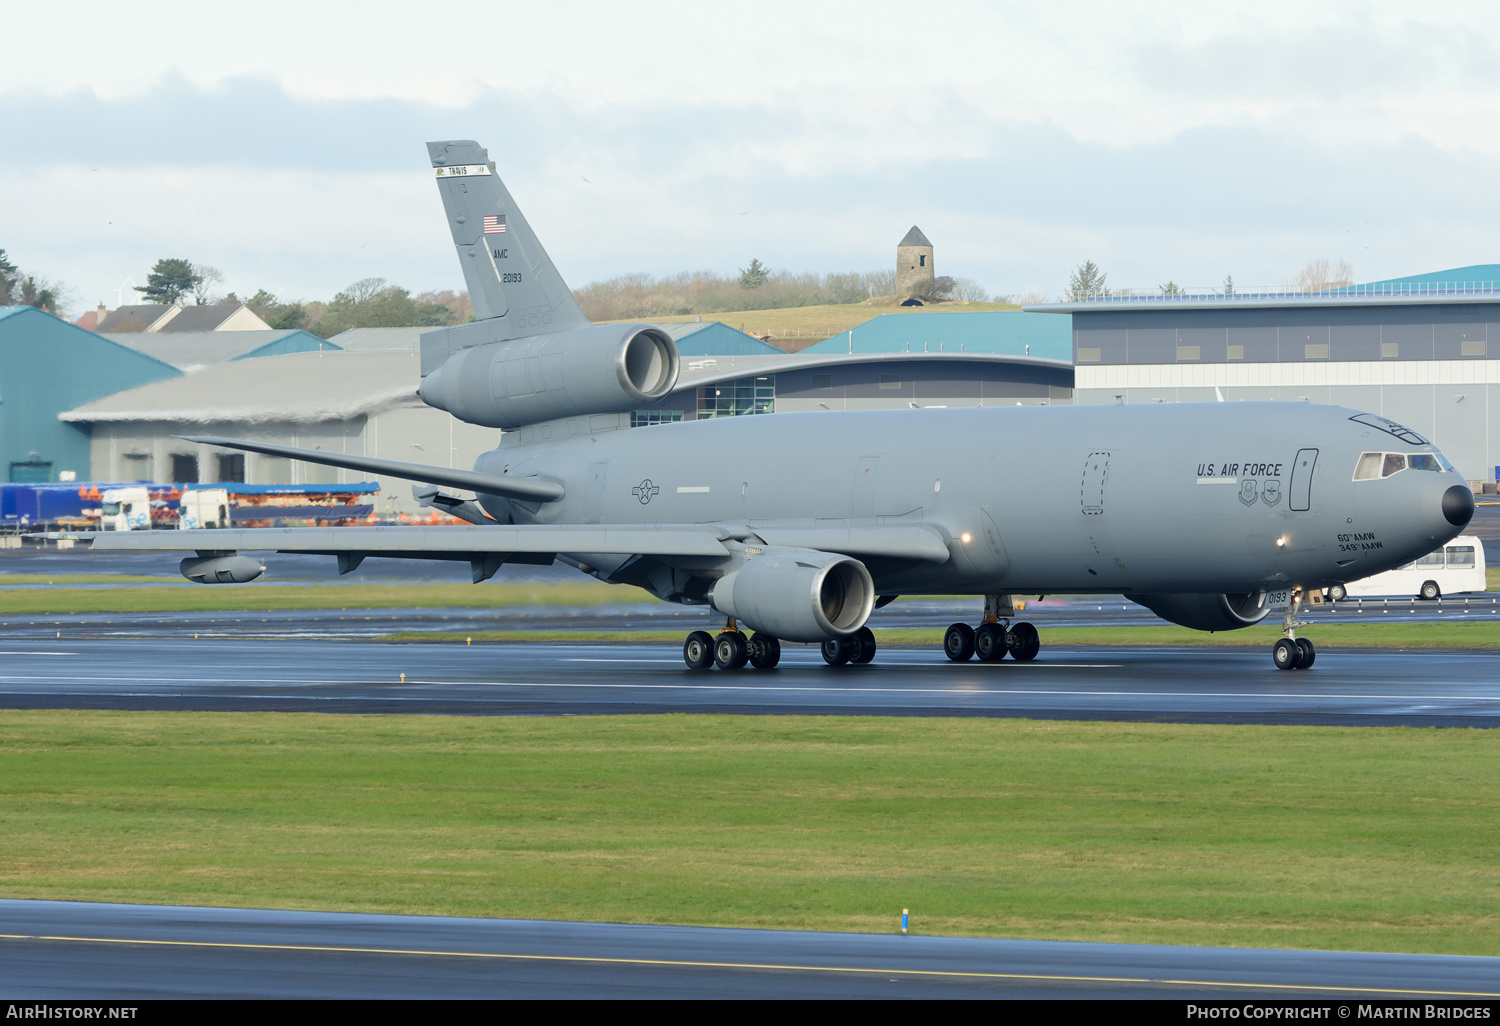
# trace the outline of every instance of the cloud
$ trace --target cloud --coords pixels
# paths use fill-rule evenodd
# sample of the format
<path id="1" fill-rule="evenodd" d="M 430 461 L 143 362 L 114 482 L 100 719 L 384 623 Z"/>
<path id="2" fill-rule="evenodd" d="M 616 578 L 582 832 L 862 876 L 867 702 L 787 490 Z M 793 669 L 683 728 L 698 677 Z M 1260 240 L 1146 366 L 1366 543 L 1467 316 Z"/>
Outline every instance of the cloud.
<path id="1" fill-rule="evenodd" d="M 323 298 L 362 276 L 381 276 L 415 289 L 462 287 L 422 145 L 429 138 L 479 138 L 571 284 L 637 270 L 736 269 L 753 257 L 786 269 L 868 269 L 889 264 L 896 241 L 914 221 L 936 242 L 943 272 L 975 278 L 998 290 L 1060 289 L 1071 267 L 1087 257 L 1106 266 L 1113 284 L 1215 283 L 1231 272 L 1241 284 L 1278 283 L 1315 255 L 1350 260 L 1369 279 L 1496 259 L 1484 240 L 1495 237 L 1497 216 L 1477 202 L 1497 139 L 1470 126 L 1471 146 L 1440 132 L 1399 129 L 1403 118 L 1380 119 L 1405 101 L 1405 120 L 1421 120 L 1422 100 L 1483 74 L 1444 31 L 1416 42 L 1409 85 L 1354 107 L 1373 72 L 1358 71 L 1358 52 L 1393 60 L 1388 27 L 1352 35 L 1325 78 L 1278 86 L 1329 37 L 1316 27 L 1264 69 L 1253 65 L 1281 37 L 1216 33 L 1210 28 L 1155 40 L 1131 33 L 1086 75 L 1090 88 L 1114 73 L 1124 83 L 1106 107 L 1081 115 L 1076 82 L 1055 106 L 1038 105 L 1038 86 L 1016 87 L 1017 70 L 944 75 L 917 59 L 870 87 L 868 59 L 850 51 L 851 73 L 818 72 L 808 93 L 788 101 L 786 88 L 693 91 L 659 51 L 611 65 L 612 76 L 666 75 L 669 82 L 578 100 L 578 88 L 521 75 L 507 88 L 464 80 L 462 103 L 399 96 L 307 97 L 267 74 L 221 77 L 204 86 L 177 72 L 112 99 L 89 86 L 12 94 L 0 147 L 0 189 L 7 198 L 0 242 L 18 262 L 75 285 L 83 303 L 109 302 L 127 274 L 140 281 L 158 257 L 183 256 L 222 268 L 241 295 L 260 287 Z M 1132 138 L 1104 115 L 1142 98 L 1161 100 Z M 1452 114 L 1491 102 L 1482 82 Z M 1053 53 L 1052 28 L 1039 31 L 1037 51 Z M 1097 34 L 1084 33 L 1081 50 L 1102 53 Z M 1420 69 L 1463 57 L 1450 73 Z M 903 92 L 904 75 L 935 80 Z M 971 87 L 974 82 L 1000 83 L 998 95 Z M 1206 81 L 1212 71 L 1240 86 Z"/>

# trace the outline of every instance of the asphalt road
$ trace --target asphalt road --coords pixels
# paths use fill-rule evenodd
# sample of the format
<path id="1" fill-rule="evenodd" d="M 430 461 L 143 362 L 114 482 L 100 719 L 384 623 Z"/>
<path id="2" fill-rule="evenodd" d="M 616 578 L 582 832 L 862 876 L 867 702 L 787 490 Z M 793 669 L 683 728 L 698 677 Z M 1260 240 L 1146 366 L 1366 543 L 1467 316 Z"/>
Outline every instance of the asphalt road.
<path id="1" fill-rule="evenodd" d="M 1398 1000 L 1500 996 L 1500 958 L 1178 947 L 703 928 L 5 900 L 0 902 L 0 991 L 7 999 L 314 998 L 933 998 L 938 997 L 1235 999 L 1297 998 L 1336 1001 L 1356 997 Z"/>
<path id="2" fill-rule="evenodd" d="M 270 644 L 259 638 L 82 640 L 0 639 L 0 707 L 189 710 L 254 710 L 467 715 L 535 715 L 687 712 L 983 716 L 1132 721 L 1442 726 L 1500 726 L 1500 682 L 1494 653 L 1323 650 L 1310 671 L 1275 671 L 1267 649 L 1046 648 L 1034 663 L 952 664 L 934 649 L 883 649 L 870 666 L 830 668 L 812 647 L 787 645 L 777 671 L 688 671 L 675 645 L 510 644 L 478 645 L 308 640 Z"/>

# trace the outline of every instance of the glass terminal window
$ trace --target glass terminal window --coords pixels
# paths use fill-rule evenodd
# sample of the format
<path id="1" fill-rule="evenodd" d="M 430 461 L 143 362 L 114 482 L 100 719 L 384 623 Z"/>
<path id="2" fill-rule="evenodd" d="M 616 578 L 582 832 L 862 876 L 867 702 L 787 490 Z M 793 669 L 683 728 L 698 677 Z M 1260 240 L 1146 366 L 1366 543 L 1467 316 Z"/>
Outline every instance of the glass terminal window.
<path id="1" fill-rule="evenodd" d="M 636 410 L 631 412 L 631 428 L 640 427 L 669 423 L 681 422 L 684 418 L 683 410 Z"/>
<path id="2" fill-rule="evenodd" d="M 762 376 L 741 378 L 699 388 L 697 398 L 697 419 L 775 412 L 775 375 Z"/>

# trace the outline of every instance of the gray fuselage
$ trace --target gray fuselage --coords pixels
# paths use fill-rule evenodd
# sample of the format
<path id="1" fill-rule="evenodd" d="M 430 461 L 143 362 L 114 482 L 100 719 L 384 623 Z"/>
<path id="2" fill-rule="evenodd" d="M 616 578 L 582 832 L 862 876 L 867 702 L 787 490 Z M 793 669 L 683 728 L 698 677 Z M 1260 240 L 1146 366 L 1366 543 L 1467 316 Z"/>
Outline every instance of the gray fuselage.
<path id="1" fill-rule="evenodd" d="M 1301 403 L 1184 404 L 941 409 L 744 416 L 588 434 L 578 420 L 552 422 L 551 438 L 522 445 L 516 435 L 475 463 L 479 472 L 554 479 L 567 489 L 560 502 L 531 504 L 480 496 L 490 513 L 516 523 L 694 524 L 928 524 L 945 536 L 954 557 L 942 564 L 894 559 L 866 561 L 881 593 L 1238 593 L 1298 586 L 1317 589 L 1407 563 L 1459 534 L 1444 514 L 1444 493 L 1465 482 L 1453 471 L 1406 470 L 1377 480 L 1353 480 L 1361 452 L 1435 453 L 1436 449 L 1352 418 L 1358 411 Z"/>

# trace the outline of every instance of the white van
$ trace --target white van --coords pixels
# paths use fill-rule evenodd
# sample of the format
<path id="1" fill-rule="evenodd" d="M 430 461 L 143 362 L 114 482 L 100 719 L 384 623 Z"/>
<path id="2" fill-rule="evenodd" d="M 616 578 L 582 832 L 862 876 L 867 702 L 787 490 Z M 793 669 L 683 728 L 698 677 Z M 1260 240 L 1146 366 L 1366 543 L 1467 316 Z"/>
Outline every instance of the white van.
<path id="1" fill-rule="evenodd" d="M 1401 567 L 1342 585 L 1334 585 L 1326 591 L 1332 601 L 1340 601 L 1348 597 L 1396 596 L 1403 597 L 1414 596 L 1431 601 L 1444 595 L 1486 591 L 1486 568 L 1482 540 L 1475 536 L 1460 536 L 1443 547 Z"/>

